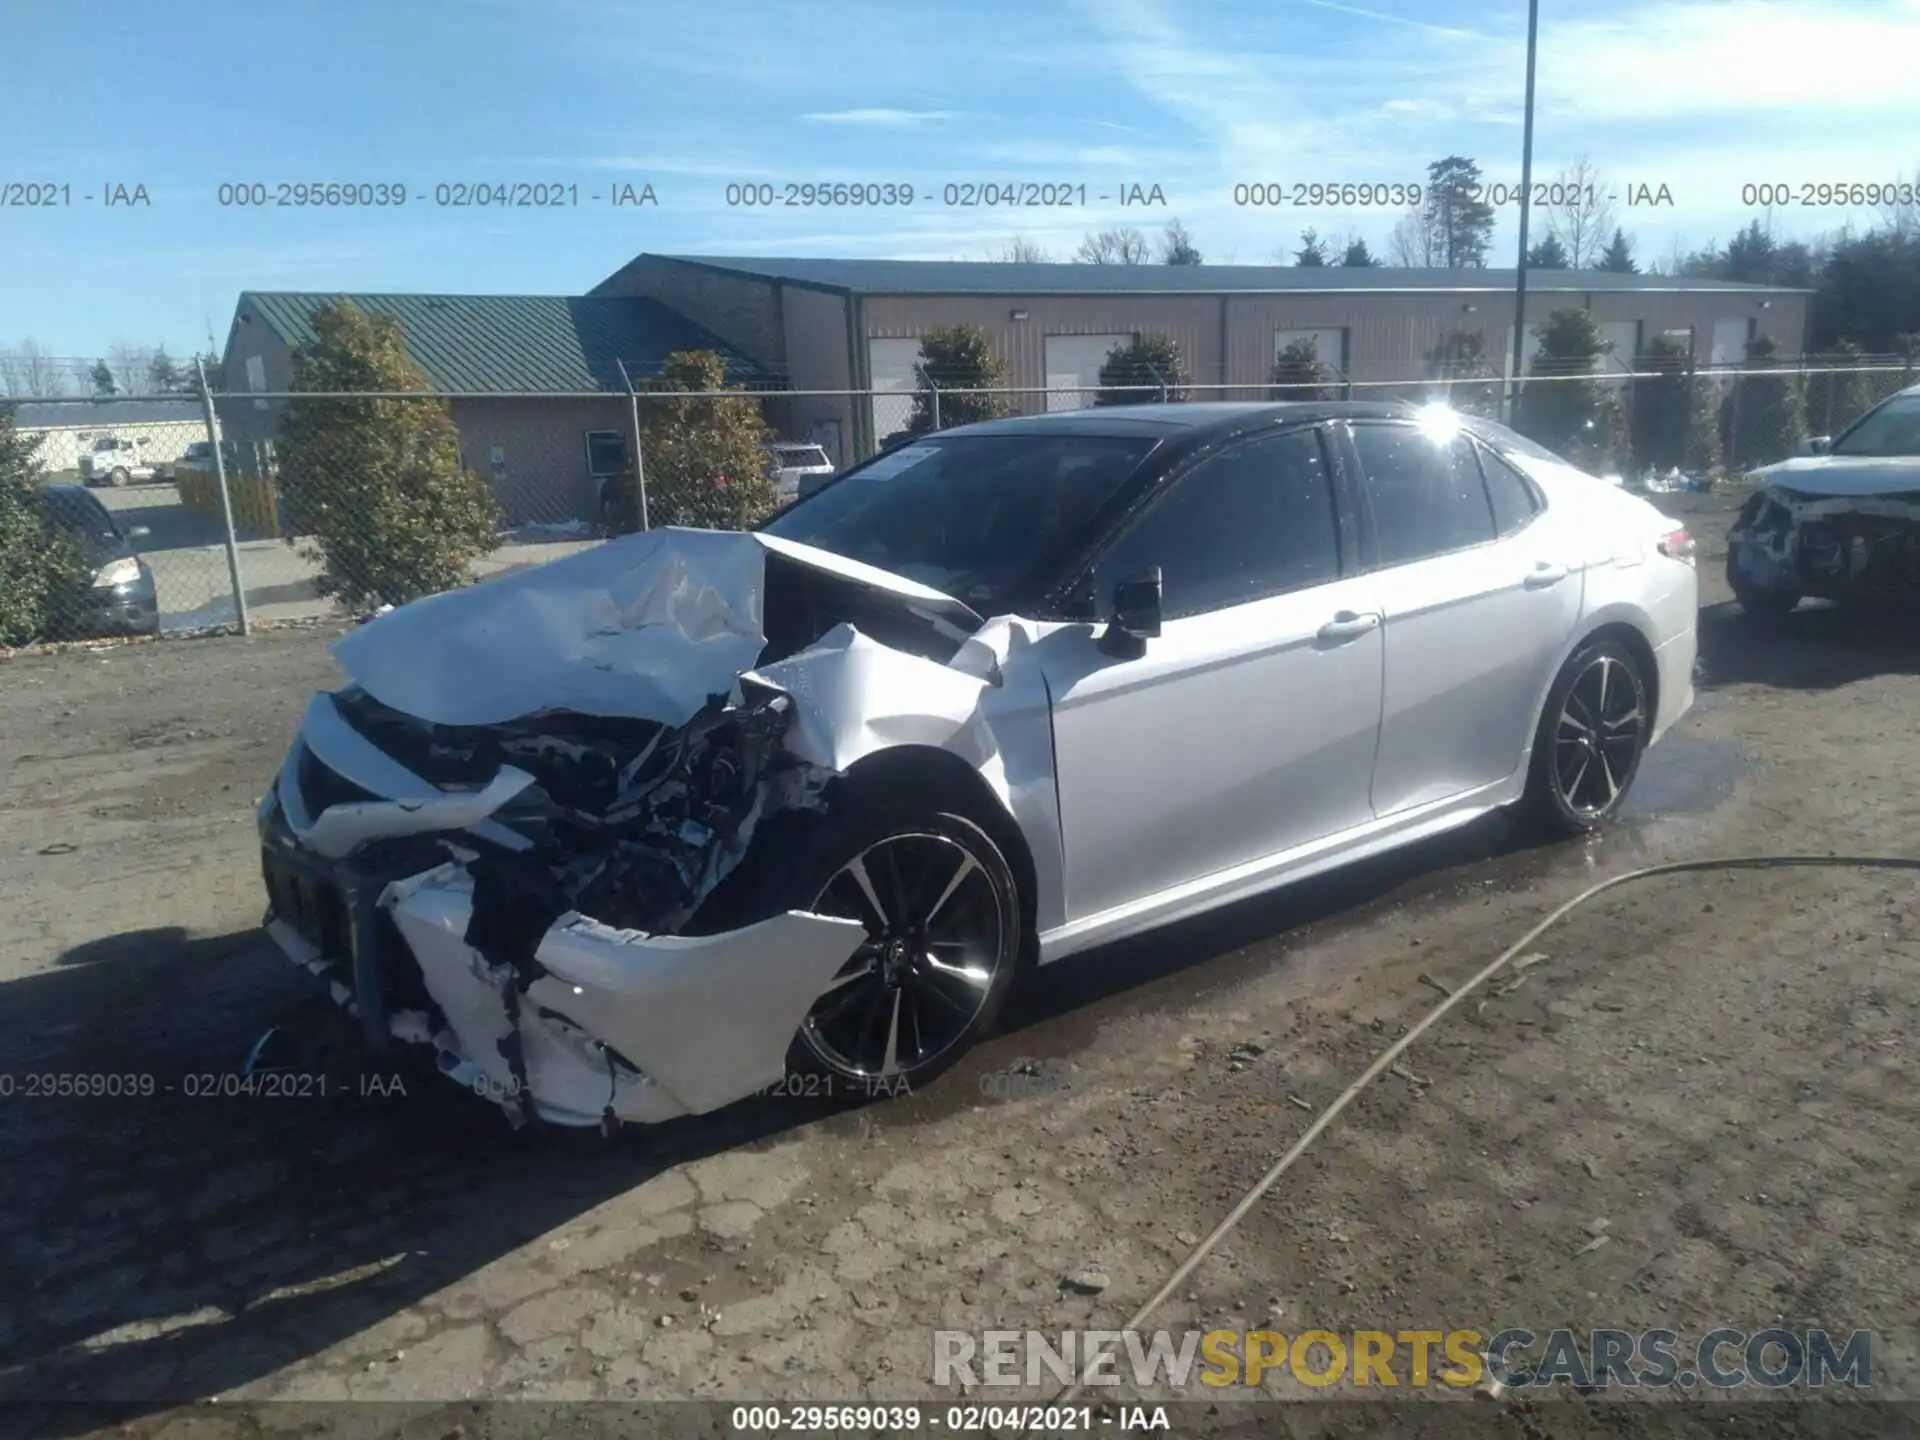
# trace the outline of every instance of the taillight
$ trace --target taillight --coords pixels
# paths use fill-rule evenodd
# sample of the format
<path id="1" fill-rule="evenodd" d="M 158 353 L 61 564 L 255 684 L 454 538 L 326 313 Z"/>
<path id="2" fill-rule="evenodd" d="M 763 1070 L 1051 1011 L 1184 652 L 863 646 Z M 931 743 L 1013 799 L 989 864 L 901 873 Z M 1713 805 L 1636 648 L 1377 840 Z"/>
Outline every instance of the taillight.
<path id="1" fill-rule="evenodd" d="M 1680 528 L 1663 535 L 1657 542 L 1657 548 L 1662 555 L 1691 565 L 1695 563 L 1696 543 L 1694 539 L 1686 529 Z"/>

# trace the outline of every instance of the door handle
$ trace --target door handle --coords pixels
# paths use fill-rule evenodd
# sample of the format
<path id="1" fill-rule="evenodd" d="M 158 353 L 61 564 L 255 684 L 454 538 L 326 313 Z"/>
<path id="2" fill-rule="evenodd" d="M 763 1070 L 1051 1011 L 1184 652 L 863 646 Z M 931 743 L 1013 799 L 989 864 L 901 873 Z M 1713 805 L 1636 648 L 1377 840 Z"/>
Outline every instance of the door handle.
<path id="1" fill-rule="evenodd" d="M 1382 616 L 1375 612 L 1361 613 L 1340 610 L 1331 621 L 1321 627 L 1317 633 L 1317 638 L 1324 641 L 1342 641 L 1358 637 L 1379 628 Z"/>
<path id="2" fill-rule="evenodd" d="M 1525 587 L 1535 589 L 1548 587 L 1557 583 L 1566 577 L 1569 572 L 1566 566 L 1543 561 L 1537 562 L 1524 581 Z"/>

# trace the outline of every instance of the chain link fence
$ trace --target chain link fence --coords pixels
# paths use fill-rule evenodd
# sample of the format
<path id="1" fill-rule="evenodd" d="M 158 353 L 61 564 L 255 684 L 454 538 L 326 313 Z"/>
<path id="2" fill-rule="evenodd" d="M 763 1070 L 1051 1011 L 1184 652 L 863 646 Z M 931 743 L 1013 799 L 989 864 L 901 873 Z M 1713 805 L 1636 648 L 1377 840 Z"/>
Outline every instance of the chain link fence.
<path id="1" fill-rule="evenodd" d="M 1197 384 L 1181 376 L 1118 388 L 933 386 L 923 373 L 916 389 L 579 394 L 289 394 L 41 399 L 13 406 L 12 435 L 29 456 L 10 490 L 0 449 L 0 644 L 228 629 L 357 613 L 565 555 L 623 530 L 671 523 L 741 527 L 879 448 L 983 418 L 1142 402 L 1346 398 L 1438 402 L 1497 418 L 1506 414 L 1507 382 L 1470 366 L 1386 380 L 1288 376 L 1288 384 Z M 1912 357 L 1807 357 L 1730 367 L 1534 373 L 1514 389 L 1517 426 L 1591 469 L 1655 488 L 1708 485 L 1791 454 L 1807 436 L 1833 435 L 1886 396 L 1918 381 Z M 158 417 L 141 405 L 158 399 L 177 408 Z"/>

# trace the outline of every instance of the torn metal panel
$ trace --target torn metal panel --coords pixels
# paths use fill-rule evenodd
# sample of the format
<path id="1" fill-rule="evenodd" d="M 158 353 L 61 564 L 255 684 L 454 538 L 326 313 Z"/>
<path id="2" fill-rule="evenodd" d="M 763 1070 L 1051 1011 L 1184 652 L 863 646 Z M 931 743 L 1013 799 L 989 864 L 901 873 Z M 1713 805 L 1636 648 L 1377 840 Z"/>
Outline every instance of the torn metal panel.
<path id="1" fill-rule="evenodd" d="M 1751 586 L 1836 598 L 1862 597 L 1907 598 L 1920 591 L 1920 490 L 1854 489 L 1853 493 L 1812 493 L 1777 486 L 1753 497 L 1729 534 L 1729 571 Z M 1915 479 L 1909 466 L 1908 485 Z"/>
<path id="2" fill-rule="evenodd" d="M 802 650 L 841 621 L 852 619 L 892 643 L 895 626 L 907 637 L 921 630 L 950 653 L 982 622 L 965 604 L 917 582 L 808 546 L 756 533 L 669 528 L 636 534 L 486 582 L 422 599 L 380 616 L 336 643 L 335 656 L 357 684 L 383 704 L 427 723 L 478 727 L 554 711 L 683 725 L 753 664 Z M 771 637 L 762 629 L 771 589 L 782 631 Z"/>
<path id="3" fill-rule="evenodd" d="M 490 725 L 546 709 L 683 723 L 757 657 L 763 645 L 760 608 L 764 552 L 750 534 L 664 528 L 628 536 L 506 576 L 416 601 L 379 617 L 336 643 L 335 655 L 353 679 L 383 703 L 423 720 L 446 725 Z"/>
<path id="4" fill-rule="evenodd" d="M 543 1115 L 560 1123 L 596 1124 L 608 1110 L 622 1120 L 646 1123 L 721 1107 L 773 1083 L 784 1074 L 787 1049 L 809 1007 L 867 936 L 858 922 L 793 912 L 712 937 L 672 937 L 613 928 L 574 913 L 551 925 L 533 951 L 539 974 L 530 981 L 511 966 L 493 963 L 466 941 L 474 907 L 474 883 L 465 866 L 451 863 L 389 887 L 382 900 L 415 958 L 448 1032 L 434 1043 L 485 1079 L 482 1089 L 501 1100 L 523 1093 L 507 1049 L 518 1038 L 528 1095 Z"/>
<path id="5" fill-rule="evenodd" d="M 845 623 L 800 654 L 750 673 L 746 678 L 784 690 L 794 701 L 794 720 L 786 739 L 787 749 L 803 760 L 843 773 L 865 756 L 893 746 L 913 744 L 951 750 L 978 767 L 998 751 L 979 709 L 987 681 L 975 675 L 882 645 Z"/>

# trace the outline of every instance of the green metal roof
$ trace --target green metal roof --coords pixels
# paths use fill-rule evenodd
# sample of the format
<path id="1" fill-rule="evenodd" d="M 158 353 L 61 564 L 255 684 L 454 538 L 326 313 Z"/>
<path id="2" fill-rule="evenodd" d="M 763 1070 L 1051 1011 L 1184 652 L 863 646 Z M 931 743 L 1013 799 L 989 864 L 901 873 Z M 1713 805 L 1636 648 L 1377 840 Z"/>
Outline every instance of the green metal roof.
<path id="1" fill-rule="evenodd" d="M 661 255 L 654 258 L 760 278 L 856 294 L 889 295 L 952 294 L 1009 295 L 1287 293 L 1511 293 L 1516 286 L 1514 269 L 1442 269 L 1217 265 L 1179 266 L 786 257 L 730 257 L 703 255 Z M 1719 280 L 1659 275 L 1529 269 L 1529 289 L 1559 293 L 1679 292 L 1760 294 L 1793 293 L 1790 287 L 1764 286 Z"/>
<path id="2" fill-rule="evenodd" d="M 236 324 L 263 324 L 291 347 L 314 339 L 310 315 L 325 304 L 346 299 L 368 315 L 388 315 L 402 326 L 407 350 L 434 389 L 453 392 L 550 393 L 624 390 L 619 371 L 621 361 L 636 383 L 658 372 L 667 355 L 677 350 L 712 349 L 726 357 L 729 382 L 767 386 L 777 377 L 709 331 L 656 300 L 643 297 L 610 297 L 242 292 L 236 311 Z"/>

